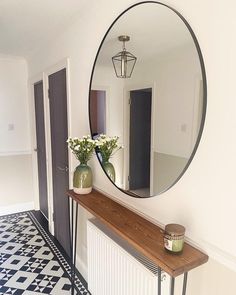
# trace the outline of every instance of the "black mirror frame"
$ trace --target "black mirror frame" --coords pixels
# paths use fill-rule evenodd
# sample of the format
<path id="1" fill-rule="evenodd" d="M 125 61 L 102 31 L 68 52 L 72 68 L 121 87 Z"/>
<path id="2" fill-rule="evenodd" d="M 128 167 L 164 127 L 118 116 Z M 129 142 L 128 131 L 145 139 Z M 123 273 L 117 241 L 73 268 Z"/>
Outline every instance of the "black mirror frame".
<path id="1" fill-rule="evenodd" d="M 194 147 L 190 157 L 188 161 L 183 170 L 174 182 L 167 188 L 165 190 L 154 196 L 144 197 L 126 191 L 119 187 L 110 179 L 102 165 L 98 155 L 97 158 L 104 172 L 108 178 L 113 184 L 114 186 L 122 192 L 130 196 L 137 198 L 148 198 L 157 196 L 165 192 L 173 187 L 183 176 L 190 165 L 195 155 L 201 139 L 205 122 L 207 106 L 207 85 L 206 72 L 202 52 L 196 36 L 187 20 L 175 9 L 170 6 L 160 2 L 156 1 L 143 1 L 135 4 L 129 7 L 122 12 L 112 23 L 106 32 L 99 46 L 92 69 L 89 86 L 89 93 L 88 106 L 89 118 L 90 132 L 92 136 L 91 120 L 90 107 L 91 95 L 90 95 L 93 78 L 94 73 L 97 60 L 102 47 L 105 40 L 107 36 L 111 29 L 118 19 L 122 17 L 125 13 L 136 6 L 149 3 L 153 3 L 161 5 L 168 8 L 174 12 L 184 23 L 188 29 L 196 47 L 200 63 L 202 76 L 203 86 L 203 110 L 201 122 L 197 139 Z"/>

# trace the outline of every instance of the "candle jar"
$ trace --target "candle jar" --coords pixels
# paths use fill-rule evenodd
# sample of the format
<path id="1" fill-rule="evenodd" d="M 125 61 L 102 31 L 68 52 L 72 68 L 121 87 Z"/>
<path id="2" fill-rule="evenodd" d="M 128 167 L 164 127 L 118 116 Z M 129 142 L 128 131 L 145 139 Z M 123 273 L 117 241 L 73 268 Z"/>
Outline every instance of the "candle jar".
<path id="1" fill-rule="evenodd" d="M 174 254 L 178 254 L 182 252 L 183 251 L 184 241 L 185 227 L 182 226 L 177 224 L 169 224 L 165 226 L 164 239 L 164 246 L 167 251 Z"/>

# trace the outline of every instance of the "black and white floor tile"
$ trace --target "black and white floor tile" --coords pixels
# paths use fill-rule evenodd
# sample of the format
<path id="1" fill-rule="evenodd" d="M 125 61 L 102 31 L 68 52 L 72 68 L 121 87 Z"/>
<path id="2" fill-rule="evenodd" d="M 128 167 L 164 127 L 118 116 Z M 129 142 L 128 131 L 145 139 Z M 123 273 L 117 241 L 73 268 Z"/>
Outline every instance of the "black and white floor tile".
<path id="1" fill-rule="evenodd" d="M 24 212 L 0 217 L 0 294 L 28 295 L 39 294 L 53 294 L 57 295 L 64 294 L 71 294 L 71 288 L 70 275 L 71 269 L 68 262 L 55 243 L 50 235 L 42 226 L 32 212 Z M 78 272 L 75 279 L 75 294 L 82 295 L 89 295 L 86 284 Z"/>

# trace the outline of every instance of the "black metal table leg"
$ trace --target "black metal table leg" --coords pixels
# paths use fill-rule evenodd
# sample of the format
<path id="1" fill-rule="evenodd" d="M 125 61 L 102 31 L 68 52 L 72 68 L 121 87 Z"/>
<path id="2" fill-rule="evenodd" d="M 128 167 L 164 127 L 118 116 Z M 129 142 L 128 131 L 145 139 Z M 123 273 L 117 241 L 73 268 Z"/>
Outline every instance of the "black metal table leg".
<path id="1" fill-rule="evenodd" d="M 162 270 L 159 266 L 158 268 L 158 295 L 161 295 L 161 278 Z"/>
<path id="2" fill-rule="evenodd" d="M 69 254 L 70 260 L 70 267 L 71 265 L 70 275 L 71 287 L 72 285 L 72 267 L 71 263 L 72 249 L 72 240 L 71 225 L 71 200 L 72 199 L 68 198 L 68 208 L 69 224 L 69 235 L 70 251 L 70 256 Z"/>
<path id="3" fill-rule="evenodd" d="M 69 240 L 70 244 L 70 256 L 71 258 L 72 248 L 72 241 L 71 226 L 71 217 L 70 219 L 71 215 L 71 200 L 72 199 L 68 198 L 68 208 L 69 224 L 69 238 L 70 242 Z"/>
<path id="4" fill-rule="evenodd" d="M 68 206 L 70 221 L 70 228 L 69 232 L 70 240 L 70 249 L 71 255 L 70 260 L 71 270 L 70 274 L 71 288 L 71 294 L 74 295 L 75 293 L 75 287 L 76 267 L 76 257 L 77 239 L 77 235 L 78 215 L 78 204 L 76 201 L 75 208 L 75 213 L 74 210 L 74 200 L 72 199 L 68 199 L 69 201 Z"/>
<path id="5" fill-rule="evenodd" d="M 70 278 L 71 282 L 71 294 L 74 295 L 74 264 L 73 266 L 74 258 L 74 237 L 74 203 L 73 199 L 69 199 L 69 207 L 70 227 L 69 231 L 70 237 L 70 251 L 71 249 L 70 258 L 70 264 L 71 268 L 70 272 L 71 276 Z"/>
<path id="6" fill-rule="evenodd" d="M 187 281 L 188 275 L 187 271 L 185 274 L 184 272 L 183 286 L 182 295 L 186 295 Z"/>
<path id="7" fill-rule="evenodd" d="M 170 295 L 174 295 L 175 283 L 175 278 L 173 277 L 171 277 L 171 282 L 170 291 Z"/>
<path id="8" fill-rule="evenodd" d="M 73 268 L 74 266 L 73 273 L 74 277 L 73 278 L 73 289 L 75 285 L 76 269 L 76 256 L 77 240 L 77 233 L 78 217 L 78 204 L 76 201 L 75 221 L 73 222 L 75 222 L 75 226 L 74 239 L 74 245 L 73 250 L 74 248 L 73 255 L 74 255 L 73 260 Z"/>

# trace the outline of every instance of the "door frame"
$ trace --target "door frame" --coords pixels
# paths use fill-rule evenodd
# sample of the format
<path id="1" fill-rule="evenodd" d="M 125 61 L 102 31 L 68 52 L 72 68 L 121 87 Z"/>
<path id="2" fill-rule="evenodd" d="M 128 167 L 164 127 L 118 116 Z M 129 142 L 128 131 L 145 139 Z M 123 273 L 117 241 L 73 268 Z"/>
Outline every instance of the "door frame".
<path id="1" fill-rule="evenodd" d="M 142 84 L 142 83 L 132 85 L 124 87 L 124 123 L 123 127 L 124 139 L 124 150 L 128 151 L 124 154 L 124 160 L 123 164 L 124 170 L 123 177 L 124 189 L 127 190 L 129 189 L 129 182 L 128 178 L 129 174 L 129 152 L 130 154 L 129 146 L 130 124 L 130 103 L 129 105 L 130 97 L 130 91 L 141 90 L 147 88 L 152 88 L 152 97 L 151 104 L 152 102 L 151 121 L 151 133 L 150 156 L 150 194 L 153 195 L 153 190 L 154 164 L 153 166 L 154 160 L 154 155 L 155 149 L 154 145 L 155 141 L 155 131 L 154 133 L 155 125 L 155 114 L 154 114 L 156 107 L 156 99 L 157 95 L 156 90 L 156 83 L 155 82 L 151 83 L 146 83 Z"/>
<path id="2" fill-rule="evenodd" d="M 48 193 L 48 220 L 49 230 L 52 235 L 54 235 L 54 225 L 53 214 L 54 210 L 53 201 L 53 193 L 52 156 L 51 145 L 50 110 L 48 94 L 49 76 L 52 74 L 65 68 L 66 70 L 67 111 L 68 129 L 68 136 L 72 135 L 71 134 L 72 124 L 71 112 L 70 77 L 70 67 L 69 58 L 66 58 L 47 68 L 40 73 L 29 79 L 29 107 L 31 115 L 30 117 L 31 129 L 31 143 L 32 161 L 34 193 L 34 198 L 35 210 L 39 210 L 39 198 L 38 175 L 38 171 L 37 154 L 35 150 L 37 146 L 36 133 L 35 109 L 34 100 L 34 85 L 36 82 L 43 81 L 44 105 L 45 134 L 46 156 L 47 177 Z M 69 182 L 69 186 L 72 187 L 73 180 L 72 161 L 72 153 L 68 153 Z"/>
<path id="3" fill-rule="evenodd" d="M 71 134 L 71 128 L 72 124 L 71 115 L 71 106 L 70 85 L 69 57 L 47 68 L 43 73 L 43 79 L 45 83 L 45 97 L 46 103 L 45 101 L 46 111 L 45 115 L 46 137 L 46 151 L 48 158 L 48 189 L 49 211 L 49 230 L 54 236 L 54 221 L 53 216 L 54 212 L 53 195 L 53 178 L 52 161 L 51 138 L 50 112 L 50 108 L 48 91 L 49 87 L 49 77 L 50 75 L 63 69 L 66 69 L 66 81 L 67 103 L 67 116 L 68 132 L 68 136 L 72 135 Z M 69 179 L 69 187 L 73 186 L 72 185 L 73 174 L 72 167 L 72 153 L 68 153 L 68 157 Z"/>

